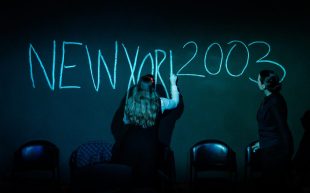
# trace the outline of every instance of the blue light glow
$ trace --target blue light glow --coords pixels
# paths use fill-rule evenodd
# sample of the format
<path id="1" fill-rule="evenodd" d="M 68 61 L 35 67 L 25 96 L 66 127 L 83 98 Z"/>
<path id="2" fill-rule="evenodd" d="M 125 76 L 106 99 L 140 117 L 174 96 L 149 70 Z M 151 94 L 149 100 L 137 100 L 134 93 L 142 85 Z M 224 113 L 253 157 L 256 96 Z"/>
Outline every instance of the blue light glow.
<path id="1" fill-rule="evenodd" d="M 23 159 L 27 161 L 36 160 L 41 157 L 42 157 L 43 152 L 44 148 L 42 146 L 38 145 L 33 145 L 35 146 L 26 147 L 23 149 L 22 150 L 22 155 Z"/>

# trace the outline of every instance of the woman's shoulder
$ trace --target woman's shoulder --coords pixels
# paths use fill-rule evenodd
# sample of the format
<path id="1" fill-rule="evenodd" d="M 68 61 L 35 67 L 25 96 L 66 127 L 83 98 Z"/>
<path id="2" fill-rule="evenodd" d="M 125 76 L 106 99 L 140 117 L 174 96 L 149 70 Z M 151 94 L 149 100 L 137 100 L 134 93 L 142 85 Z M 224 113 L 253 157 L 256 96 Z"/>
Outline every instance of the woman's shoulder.
<path id="1" fill-rule="evenodd" d="M 281 105 L 286 104 L 286 102 L 283 96 L 279 93 L 275 93 L 271 95 L 269 101 L 271 104 L 276 105 Z"/>

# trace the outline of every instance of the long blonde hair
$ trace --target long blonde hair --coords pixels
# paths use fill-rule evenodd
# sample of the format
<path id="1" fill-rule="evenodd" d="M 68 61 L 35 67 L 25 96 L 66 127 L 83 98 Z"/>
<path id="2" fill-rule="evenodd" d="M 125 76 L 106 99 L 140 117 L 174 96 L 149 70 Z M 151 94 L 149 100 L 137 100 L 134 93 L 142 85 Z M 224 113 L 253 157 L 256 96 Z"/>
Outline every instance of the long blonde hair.
<path id="1" fill-rule="evenodd" d="M 155 125 L 158 112 L 160 108 L 160 101 L 154 87 L 154 82 L 152 76 L 148 75 L 142 77 L 138 84 L 133 88 L 132 95 L 127 100 L 125 107 L 125 113 L 130 123 L 136 125 L 140 126 L 144 128 L 150 127 Z"/>

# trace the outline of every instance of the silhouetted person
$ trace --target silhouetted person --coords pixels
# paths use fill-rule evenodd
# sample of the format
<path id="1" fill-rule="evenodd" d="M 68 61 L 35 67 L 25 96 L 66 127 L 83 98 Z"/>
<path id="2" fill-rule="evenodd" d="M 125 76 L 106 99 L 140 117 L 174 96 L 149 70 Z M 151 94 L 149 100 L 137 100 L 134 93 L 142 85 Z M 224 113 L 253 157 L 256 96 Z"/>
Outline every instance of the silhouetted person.
<path id="1" fill-rule="evenodd" d="M 260 106 L 257 113 L 259 141 L 255 146 L 260 147 L 261 151 L 262 177 L 260 187 L 265 191 L 287 190 L 290 182 L 290 172 L 291 160 L 293 153 L 293 139 L 287 123 L 287 105 L 284 97 L 280 94 L 281 84 L 279 81 L 279 77 L 271 70 L 262 70 L 258 76 L 258 88 L 264 93 L 265 97 Z"/>
<path id="2" fill-rule="evenodd" d="M 301 122 L 304 129 L 304 133 L 300 142 L 294 158 L 294 165 L 296 172 L 298 183 L 298 185 L 300 185 L 302 189 L 308 189 L 308 193 L 310 190 L 310 130 L 310 112 L 308 109 L 303 115 L 301 119 Z"/>
<path id="3" fill-rule="evenodd" d="M 176 108 L 179 103 L 179 92 L 176 85 L 177 78 L 175 75 L 171 75 L 170 79 L 171 87 L 171 99 L 160 97 L 159 96 L 155 89 L 154 79 L 152 75 L 145 75 L 139 80 L 138 84 L 129 90 L 127 101 L 123 100 L 121 105 L 124 109 L 118 109 L 114 118 L 111 129 L 115 139 L 115 143 L 112 154 L 112 162 L 124 164 L 131 166 L 134 172 L 134 187 L 139 188 L 155 188 L 157 176 L 158 160 L 160 156 L 161 145 L 158 132 L 160 120 L 161 120 L 165 111 Z M 118 119 L 122 123 L 117 122 Z"/>

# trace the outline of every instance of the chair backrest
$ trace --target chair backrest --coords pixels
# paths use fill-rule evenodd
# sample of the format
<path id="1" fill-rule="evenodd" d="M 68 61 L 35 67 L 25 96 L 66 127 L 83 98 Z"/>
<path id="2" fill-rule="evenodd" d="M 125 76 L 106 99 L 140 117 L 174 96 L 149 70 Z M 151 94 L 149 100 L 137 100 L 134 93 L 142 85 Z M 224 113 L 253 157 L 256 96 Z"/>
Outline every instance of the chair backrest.
<path id="1" fill-rule="evenodd" d="M 253 172 L 260 172 L 261 170 L 261 162 L 260 158 L 261 150 L 259 149 L 258 148 L 255 152 L 253 148 L 253 146 L 259 141 L 257 140 L 254 141 L 250 143 L 246 146 L 245 155 L 245 177 L 247 178 L 253 174 Z"/>
<path id="2" fill-rule="evenodd" d="M 213 139 L 209 139 L 205 140 L 202 140 L 195 144 L 191 147 L 190 156 L 191 167 L 197 171 L 212 171 L 210 170 L 217 171 L 230 171 L 232 172 L 236 170 L 236 156 L 234 151 L 225 143 L 219 140 Z"/>
<path id="3" fill-rule="evenodd" d="M 42 171 L 46 171 L 51 172 L 54 178 L 58 180 L 59 174 L 59 148 L 53 143 L 47 140 L 31 140 L 22 145 L 15 151 L 14 156 L 13 175 L 17 175 L 17 173 L 23 172 Z"/>
<path id="4" fill-rule="evenodd" d="M 98 140 L 96 141 L 92 141 L 82 144 L 75 149 L 71 155 L 70 161 L 70 165 L 71 169 L 79 168 L 96 164 L 97 163 L 109 162 L 111 160 L 112 154 L 112 150 L 113 144 L 104 141 Z"/>
<path id="5" fill-rule="evenodd" d="M 234 191 L 236 179 L 237 179 L 237 172 L 236 155 L 232 148 L 222 141 L 215 139 L 206 139 L 198 142 L 191 147 L 190 152 L 190 186 L 191 192 L 195 192 L 199 189 L 199 192 L 222 192 Z"/>
<path id="6" fill-rule="evenodd" d="M 89 141 L 82 144 L 77 147 L 71 154 L 69 165 L 70 169 L 70 184 L 72 192 L 118 192 L 122 188 L 129 188 L 131 184 L 132 176 L 132 168 L 127 165 L 115 163 L 111 162 L 112 152 L 113 143 L 110 143 L 103 140 L 98 140 L 94 141 Z"/>

